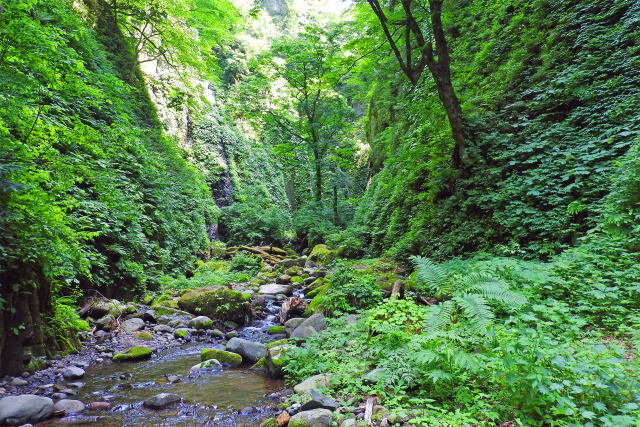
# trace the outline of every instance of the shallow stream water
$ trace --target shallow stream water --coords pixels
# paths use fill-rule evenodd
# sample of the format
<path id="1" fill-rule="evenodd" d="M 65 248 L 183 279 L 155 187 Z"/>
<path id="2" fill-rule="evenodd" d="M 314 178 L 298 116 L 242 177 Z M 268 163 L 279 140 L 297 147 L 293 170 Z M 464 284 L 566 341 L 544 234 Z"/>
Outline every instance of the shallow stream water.
<path id="1" fill-rule="evenodd" d="M 274 379 L 246 367 L 217 370 L 204 370 L 190 374 L 190 369 L 200 362 L 200 353 L 203 348 L 216 347 L 213 343 L 198 343 L 165 349 L 153 354 L 152 358 L 146 361 L 98 364 L 87 368 L 83 379 L 84 385 L 73 398 L 87 403 L 105 401 L 111 404 L 111 410 L 85 410 L 82 415 L 51 419 L 38 425 L 118 426 L 257 426 L 268 417 L 273 416 L 275 407 L 280 401 L 280 397 L 276 392 L 284 388 L 284 381 Z M 275 339 L 266 333 L 267 329 L 275 324 L 275 314 L 279 308 L 274 301 L 268 301 L 265 311 L 267 316 L 238 331 L 239 337 L 254 341 L 267 342 Z M 177 393 L 183 401 L 160 410 L 153 410 L 143 407 L 143 400 L 160 393 Z M 173 384 L 166 377 L 170 375 L 177 375 L 181 379 Z"/>

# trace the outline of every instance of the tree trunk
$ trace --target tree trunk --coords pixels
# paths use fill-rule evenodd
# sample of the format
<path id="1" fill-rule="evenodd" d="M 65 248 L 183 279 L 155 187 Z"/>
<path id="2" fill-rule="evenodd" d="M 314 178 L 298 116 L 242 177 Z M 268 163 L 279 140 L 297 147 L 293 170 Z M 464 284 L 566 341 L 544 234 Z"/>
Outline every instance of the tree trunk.
<path id="1" fill-rule="evenodd" d="M 315 178 L 315 202 L 322 202 L 322 186 L 323 182 L 322 177 L 322 172 L 320 154 L 317 148 L 314 148 L 313 151 L 314 158 Z"/>
<path id="2" fill-rule="evenodd" d="M 469 160 L 466 148 L 466 138 L 463 125 L 462 112 L 458 99 L 453 88 L 449 74 L 449 67 L 432 72 L 435 78 L 438 95 L 442 103 L 448 118 L 451 128 L 453 138 L 455 142 L 455 149 L 453 155 L 453 160 L 454 166 L 458 167 L 462 164 L 468 164 Z"/>

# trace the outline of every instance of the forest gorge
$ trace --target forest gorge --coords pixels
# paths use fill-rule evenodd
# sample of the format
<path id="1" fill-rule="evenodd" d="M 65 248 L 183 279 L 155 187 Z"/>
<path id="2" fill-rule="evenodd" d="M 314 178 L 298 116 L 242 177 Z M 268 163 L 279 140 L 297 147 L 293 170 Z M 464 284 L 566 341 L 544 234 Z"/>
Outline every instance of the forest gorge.
<path id="1" fill-rule="evenodd" d="M 428 426 L 638 426 L 640 415 L 640 2 L 627 0 L 0 0 L 0 376 L 0 425 L 35 423 L 54 416 L 83 425 Z"/>

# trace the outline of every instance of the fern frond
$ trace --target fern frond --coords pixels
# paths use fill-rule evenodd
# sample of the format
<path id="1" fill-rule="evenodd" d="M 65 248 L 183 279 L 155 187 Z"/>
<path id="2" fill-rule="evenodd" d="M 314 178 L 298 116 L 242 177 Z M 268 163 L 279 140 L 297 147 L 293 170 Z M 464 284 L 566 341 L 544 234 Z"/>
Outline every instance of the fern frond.
<path id="1" fill-rule="evenodd" d="M 411 259 L 415 266 L 416 272 L 416 280 L 418 284 L 423 286 L 434 293 L 439 291 L 444 287 L 447 282 L 447 272 L 440 266 L 432 261 L 428 258 L 419 256 L 413 256 Z"/>
<path id="2" fill-rule="evenodd" d="M 479 369 L 479 363 L 476 357 L 471 354 L 465 352 L 461 350 L 454 354 L 453 359 L 453 363 L 459 368 L 473 372 L 477 372 Z"/>
<path id="3" fill-rule="evenodd" d="M 440 381 L 449 380 L 452 378 L 452 375 L 440 369 L 435 369 L 427 372 L 426 375 L 432 381 L 434 385 L 435 384 Z"/>
<path id="4" fill-rule="evenodd" d="M 436 362 L 441 360 L 443 358 L 439 354 L 431 350 L 426 349 L 422 349 L 421 351 L 414 356 L 416 363 L 423 365 L 430 365 Z"/>
<path id="5" fill-rule="evenodd" d="M 478 294 L 464 294 L 466 295 L 454 297 L 454 301 L 461 307 L 465 316 L 469 321 L 470 330 L 478 334 L 486 334 L 494 319 L 494 315 L 490 307 L 484 297 Z"/>
<path id="6" fill-rule="evenodd" d="M 510 289 L 508 284 L 503 281 L 493 277 L 477 273 L 466 276 L 463 281 L 463 286 L 466 292 L 471 293 L 476 293 L 482 295 L 485 299 L 503 303 L 512 309 L 526 304 L 527 300 L 524 296 Z"/>
<path id="7" fill-rule="evenodd" d="M 455 308 L 454 302 L 450 300 L 430 307 L 425 317 L 425 329 L 432 334 L 443 331 L 450 325 L 452 314 Z"/>

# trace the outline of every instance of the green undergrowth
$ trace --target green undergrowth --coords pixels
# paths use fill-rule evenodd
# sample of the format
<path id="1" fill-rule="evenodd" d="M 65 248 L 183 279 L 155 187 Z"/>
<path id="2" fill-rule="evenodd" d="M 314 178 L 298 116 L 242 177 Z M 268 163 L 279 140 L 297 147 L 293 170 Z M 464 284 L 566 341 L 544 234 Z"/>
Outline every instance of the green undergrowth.
<path id="1" fill-rule="evenodd" d="M 436 264 L 425 258 L 414 258 L 415 284 L 405 299 L 386 299 L 364 306 L 353 305 L 345 310 L 342 304 L 348 301 L 338 294 L 325 301 L 328 307 L 340 307 L 334 313 L 356 313 L 358 321 L 350 324 L 345 317 L 330 318 L 328 330 L 308 338 L 304 344 L 289 350 L 284 370 L 288 381 L 293 383 L 320 373 L 332 373 L 332 395 L 347 400 L 352 396 L 377 395 L 380 402 L 398 415 L 410 418 L 413 425 L 488 425 L 512 421 L 519 425 L 587 425 L 633 426 L 640 415 L 640 364 L 631 343 L 633 324 L 627 322 L 635 304 L 625 296 L 631 291 L 610 292 L 609 305 L 623 307 L 603 317 L 604 307 L 596 304 L 598 294 L 576 291 L 585 289 L 585 278 L 595 275 L 597 264 L 581 263 L 581 269 L 566 263 L 576 254 L 568 253 L 551 263 L 534 262 L 505 257 L 497 258 L 481 254 L 469 259 L 455 259 L 443 264 Z M 356 273 L 346 273 L 339 266 L 337 274 L 348 277 L 349 286 L 362 285 Z M 369 269 L 380 261 L 357 261 L 350 264 L 360 270 Z M 417 295 L 431 299 L 430 306 L 417 302 Z M 617 275 L 613 270 L 600 272 L 601 276 Z M 610 260 L 614 265 L 625 260 Z"/>
<path id="2" fill-rule="evenodd" d="M 228 283 L 241 283 L 251 281 L 260 269 L 262 264 L 260 260 L 255 257 L 239 251 L 230 261 L 224 260 L 211 260 L 206 262 L 198 261 L 192 277 L 188 278 L 182 276 L 175 279 L 167 277 L 161 287 L 164 290 L 171 289 L 178 290 L 198 288 L 208 286 L 222 286 Z"/>

